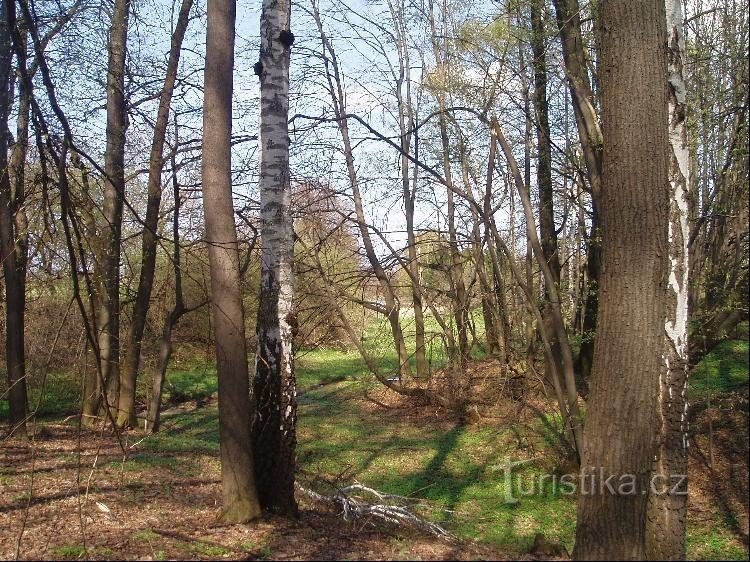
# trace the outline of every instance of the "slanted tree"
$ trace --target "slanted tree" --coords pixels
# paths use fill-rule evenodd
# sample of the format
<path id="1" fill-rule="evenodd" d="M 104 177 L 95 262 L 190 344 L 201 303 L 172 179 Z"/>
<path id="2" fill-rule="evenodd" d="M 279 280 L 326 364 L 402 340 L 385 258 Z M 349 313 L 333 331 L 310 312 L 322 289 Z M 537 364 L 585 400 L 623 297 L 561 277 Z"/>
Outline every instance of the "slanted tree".
<path id="1" fill-rule="evenodd" d="M 229 523 L 245 522 L 260 516 L 261 510 L 256 491 L 251 442 L 251 423 L 253 412 L 250 392 L 236 225 L 234 215 L 231 178 L 231 142 L 233 74 L 236 6 L 234 0 L 209 0 L 204 79 L 204 91 L 202 184 L 205 222 L 205 236 L 208 248 L 211 285 L 211 310 L 213 319 L 218 379 L 220 453 L 223 499 L 222 519 Z"/>
<path id="2" fill-rule="evenodd" d="M 147 185 L 148 197 L 142 238 L 141 267 L 131 324 L 127 332 L 120 392 L 117 423 L 121 427 L 136 427 L 135 406 L 136 384 L 139 366 L 142 340 L 148 312 L 156 268 L 157 232 L 162 192 L 163 153 L 171 103 L 176 80 L 182 44 L 189 20 L 193 0 L 183 0 L 172 37 L 164 82 L 159 97 L 159 102 L 151 147 Z"/>
<path id="3" fill-rule="evenodd" d="M 553 0 L 561 43 L 567 80 L 588 181 L 592 194 L 592 213 L 590 234 L 587 238 L 588 247 L 587 258 L 587 284 L 584 288 L 583 340 L 576 360 L 578 373 L 582 381 L 588 379 L 591 369 L 594 345 L 593 335 L 595 330 L 598 305 L 598 287 L 601 264 L 601 245 L 599 225 L 598 200 L 601 192 L 602 174 L 602 133 L 594 102 L 594 96 L 588 69 L 586 47 L 581 27 L 582 20 L 579 0 Z"/>
<path id="4" fill-rule="evenodd" d="M 645 555 L 647 499 L 655 447 L 655 428 L 664 343 L 665 303 L 668 265 L 669 167 L 667 124 L 667 93 L 666 20 L 664 4 L 645 0 L 610 0 L 599 5 L 601 38 L 599 72 L 601 86 L 604 139 L 602 189 L 600 200 L 603 261 L 594 355 L 583 440 L 582 471 L 574 555 L 575 559 L 620 560 L 643 559 Z"/>
<path id="5" fill-rule="evenodd" d="M 298 510 L 294 494 L 296 431 L 296 392 L 293 341 L 296 322 L 292 306 L 293 289 L 292 272 L 294 234 L 290 209 L 291 193 L 288 120 L 290 55 L 294 37 L 290 30 L 291 0 L 264 0 L 260 26 L 260 59 L 255 71 L 260 77 L 260 129 L 261 257 L 261 274 L 257 331 L 258 347 L 256 356 L 253 392 L 256 408 L 252 428 L 252 439 L 259 501 L 264 509 L 285 515 L 296 516 Z"/>

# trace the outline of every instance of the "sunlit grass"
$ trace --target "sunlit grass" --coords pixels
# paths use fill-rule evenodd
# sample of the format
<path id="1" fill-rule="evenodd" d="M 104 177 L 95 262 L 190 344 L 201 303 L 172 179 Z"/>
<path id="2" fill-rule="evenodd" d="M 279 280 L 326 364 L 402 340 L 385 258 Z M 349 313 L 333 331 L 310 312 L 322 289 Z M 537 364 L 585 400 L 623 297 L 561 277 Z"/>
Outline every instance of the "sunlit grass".
<path id="1" fill-rule="evenodd" d="M 346 483 L 357 480 L 384 492 L 413 498 L 427 517 L 442 523 L 460 537 L 500 547 L 510 555 L 521 555 L 530 547 L 536 533 L 543 532 L 549 540 L 560 542 L 570 551 L 574 543 L 576 506 L 575 497 L 548 486 L 535 495 L 518 495 L 519 487 L 528 488 L 528 483 L 550 471 L 549 463 L 529 462 L 514 469 L 514 477 L 507 481 L 502 467 L 509 461 L 531 457 L 553 456 L 550 428 L 559 424 L 552 413 L 532 432 L 523 428 L 467 426 L 442 422 L 416 424 L 407 418 L 384 415 L 383 410 L 362 407 L 365 391 L 373 388 L 374 381 L 357 352 L 317 349 L 299 351 L 296 364 L 299 393 L 298 458 L 303 474 L 317 474 Z M 141 454 L 127 461 L 126 472 L 159 468 L 190 475 L 196 467 L 174 461 L 164 453 L 195 453 L 215 457 L 218 453 L 218 414 L 214 405 L 188 412 L 164 416 L 162 432 L 145 439 L 138 447 Z M 696 368 L 691 380 L 691 396 L 700 398 L 712 393 L 735 389 L 747 382 L 747 340 L 725 341 Z M 715 519 L 689 523 L 687 545 L 689 559 L 747 559 L 747 553 L 718 515 Z M 217 389 L 215 368 L 204 360 L 179 364 L 168 374 L 167 398 L 188 400 L 212 396 Z M 384 368 L 395 369 L 397 365 L 387 322 L 373 323 L 362 340 Z M 66 391 L 53 385 L 54 392 L 69 397 L 67 407 L 75 407 L 78 389 L 72 382 Z M 444 353 L 430 356 L 436 369 L 446 360 Z M 60 558 L 79 554 L 74 547 L 68 552 L 60 552 Z M 517 501 L 507 502 L 508 485 Z M 66 379 L 54 376 L 51 380 L 56 386 Z M 519 447 L 535 446 L 535 455 Z"/>

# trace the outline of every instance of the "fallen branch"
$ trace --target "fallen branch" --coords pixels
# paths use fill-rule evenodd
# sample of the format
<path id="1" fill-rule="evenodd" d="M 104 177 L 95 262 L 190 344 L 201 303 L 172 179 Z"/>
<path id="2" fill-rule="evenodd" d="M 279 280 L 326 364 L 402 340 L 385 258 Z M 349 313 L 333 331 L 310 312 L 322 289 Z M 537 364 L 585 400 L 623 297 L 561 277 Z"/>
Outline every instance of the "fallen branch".
<path id="1" fill-rule="evenodd" d="M 438 524 L 429 521 L 415 514 L 403 505 L 387 503 L 394 500 L 407 500 L 403 497 L 384 493 L 355 482 L 351 485 L 336 489 L 333 495 L 324 495 L 296 484 L 297 490 L 315 502 L 339 509 L 345 521 L 369 518 L 373 518 L 395 526 L 406 526 L 446 540 L 455 540 L 454 536 Z M 357 493 L 366 493 L 376 498 L 377 503 L 369 503 L 357 495 Z"/>

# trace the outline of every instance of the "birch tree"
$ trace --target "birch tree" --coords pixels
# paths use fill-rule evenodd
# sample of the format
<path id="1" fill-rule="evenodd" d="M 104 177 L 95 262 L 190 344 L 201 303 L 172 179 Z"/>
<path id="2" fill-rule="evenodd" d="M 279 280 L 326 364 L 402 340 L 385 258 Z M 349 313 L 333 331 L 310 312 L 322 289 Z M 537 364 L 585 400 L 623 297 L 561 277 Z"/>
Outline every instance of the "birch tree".
<path id="1" fill-rule="evenodd" d="M 657 444 L 654 476 L 663 486 L 651 491 L 649 497 L 646 539 L 646 557 L 652 560 L 679 560 L 685 558 L 685 536 L 687 508 L 687 479 L 688 464 L 687 433 L 688 330 L 689 254 L 688 250 L 689 230 L 689 206 L 690 162 L 686 116 L 686 86 L 683 73 L 684 43 L 681 2 L 677 0 L 666 0 L 668 73 L 668 126 L 670 150 L 669 165 L 670 198 L 669 219 L 669 281 L 667 290 L 665 332 L 665 348 L 659 378 Z"/>
<path id="2" fill-rule="evenodd" d="M 293 340 L 296 323 L 292 307 L 293 226 L 290 211 L 291 189 L 289 161 L 289 133 L 288 128 L 290 52 L 294 37 L 290 30 L 291 0 L 264 0 L 260 26 L 260 58 L 255 68 L 260 80 L 260 128 L 261 258 L 261 277 L 257 326 L 258 343 L 253 390 L 256 408 L 252 429 L 253 449 L 256 461 L 255 472 L 261 506 L 265 509 L 286 515 L 297 515 L 297 506 L 294 495 L 295 448 L 296 444 L 296 389 L 294 369 Z"/>

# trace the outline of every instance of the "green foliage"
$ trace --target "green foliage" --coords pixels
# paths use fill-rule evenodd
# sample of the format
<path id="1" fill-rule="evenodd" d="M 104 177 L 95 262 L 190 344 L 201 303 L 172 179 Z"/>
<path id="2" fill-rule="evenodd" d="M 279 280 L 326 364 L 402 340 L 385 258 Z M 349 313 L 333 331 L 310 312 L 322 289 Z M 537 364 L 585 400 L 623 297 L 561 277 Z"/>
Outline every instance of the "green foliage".
<path id="1" fill-rule="evenodd" d="M 67 545 L 63 546 L 55 547 L 51 549 L 51 553 L 54 557 L 62 559 L 79 559 L 85 554 L 86 550 L 82 545 L 75 544 L 77 545 Z"/>
<path id="2" fill-rule="evenodd" d="M 56 372 L 47 373 L 46 382 L 40 374 L 30 373 L 28 377 L 28 393 L 29 405 L 32 410 L 39 406 L 37 412 L 40 417 L 56 417 L 73 414 L 78 411 L 80 400 L 80 381 L 72 374 Z M 6 419 L 9 414 L 7 400 L 3 398 L 0 402 L 0 420 Z M 5 383 L 7 379 L 4 369 L 0 375 L 3 384 L 0 387 L 0 395 L 5 392 Z"/>
<path id="3" fill-rule="evenodd" d="M 703 400 L 720 393 L 739 389 L 741 387 L 748 384 L 748 372 L 749 366 L 748 355 L 750 347 L 747 339 L 740 340 L 728 340 L 721 343 L 698 364 L 691 374 L 689 386 L 689 397 L 692 401 Z"/>

